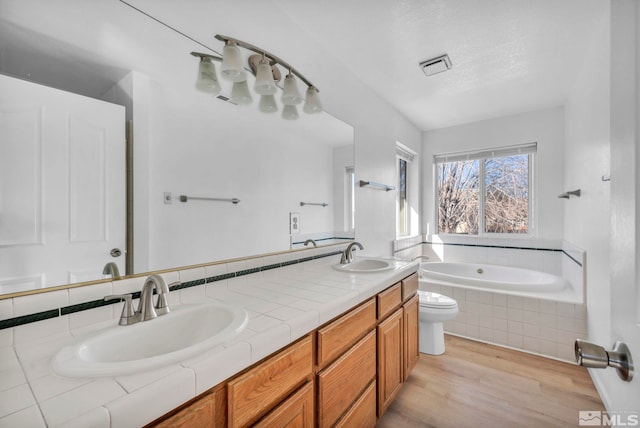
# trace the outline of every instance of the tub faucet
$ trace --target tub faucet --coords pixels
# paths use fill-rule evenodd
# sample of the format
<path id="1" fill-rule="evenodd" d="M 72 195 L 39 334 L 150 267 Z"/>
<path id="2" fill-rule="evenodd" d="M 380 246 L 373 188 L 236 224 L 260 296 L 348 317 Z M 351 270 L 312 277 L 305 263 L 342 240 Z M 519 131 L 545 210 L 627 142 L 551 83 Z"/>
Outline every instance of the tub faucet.
<path id="1" fill-rule="evenodd" d="M 312 244 L 314 247 L 318 247 L 317 246 L 316 242 L 312 239 L 307 239 L 304 243 L 305 248 L 308 244 Z"/>
<path id="2" fill-rule="evenodd" d="M 343 252 L 341 257 L 340 264 L 347 264 L 352 262 L 353 260 L 353 251 L 356 249 L 353 247 L 357 246 L 360 250 L 364 249 L 362 245 L 358 242 L 354 241 L 354 242 L 350 243 L 347 248 Z"/>
<path id="3" fill-rule="evenodd" d="M 141 322 L 156 318 L 160 315 L 164 315 L 170 311 L 167 300 L 167 296 L 169 292 L 169 288 L 163 278 L 160 275 L 154 274 L 148 277 L 143 286 L 137 312 L 139 314 Z M 158 296 L 156 305 L 153 304 L 153 297 L 154 289 L 158 294 Z"/>

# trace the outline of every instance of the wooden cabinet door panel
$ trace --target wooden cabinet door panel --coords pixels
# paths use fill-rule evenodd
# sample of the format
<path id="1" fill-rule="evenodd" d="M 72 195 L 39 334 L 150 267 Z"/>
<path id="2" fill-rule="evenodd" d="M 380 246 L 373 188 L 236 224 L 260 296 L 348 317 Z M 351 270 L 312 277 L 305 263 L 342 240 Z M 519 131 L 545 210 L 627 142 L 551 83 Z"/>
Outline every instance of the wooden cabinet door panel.
<path id="1" fill-rule="evenodd" d="M 345 415 L 335 426 L 336 428 L 369 427 L 374 427 L 376 423 L 376 383 L 374 380 L 352 407 Z"/>
<path id="2" fill-rule="evenodd" d="M 419 359 L 419 296 L 415 295 L 403 307 L 404 325 L 403 323 L 404 343 L 404 354 L 403 381 L 407 379 L 411 371 L 415 366 Z"/>
<path id="3" fill-rule="evenodd" d="M 263 419 L 254 426 L 260 428 L 314 428 L 315 405 L 314 386 L 313 382 L 309 382 L 301 388 L 292 396 L 277 407 Z"/>
<path id="4" fill-rule="evenodd" d="M 405 302 L 414 295 L 417 291 L 419 287 L 419 281 L 418 274 L 414 273 L 401 281 L 402 287 L 402 301 Z"/>
<path id="5" fill-rule="evenodd" d="M 403 331 L 402 327 L 403 315 L 403 311 L 401 307 L 387 319 L 378 325 L 377 331 L 378 347 L 378 417 L 381 417 L 393 400 L 399 391 L 403 381 Z"/>
<path id="6" fill-rule="evenodd" d="M 332 426 L 354 402 L 374 377 L 376 373 L 376 337 L 374 330 L 367 335 L 342 356 L 318 375 L 318 426 L 323 427 Z"/>
<path id="7" fill-rule="evenodd" d="M 321 369 L 327 364 L 344 352 L 360 338 L 374 327 L 376 322 L 376 302 L 374 298 L 352 310 L 330 324 L 318 330 L 317 335 L 318 365 Z"/>
<path id="8" fill-rule="evenodd" d="M 383 319 L 394 310 L 401 305 L 402 301 L 401 286 L 400 282 L 382 292 L 378 294 L 377 298 L 378 320 L 382 320 Z"/>
<path id="9" fill-rule="evenodd" d="M 313 370 L 312 347 L 311 337 L 307 336 L 299 342 L 290 346 L 249 371 L 228 383 L 229 413 L 229 426 L 234 427 L 246 426 L 266 413 L 311 376 Z"/>

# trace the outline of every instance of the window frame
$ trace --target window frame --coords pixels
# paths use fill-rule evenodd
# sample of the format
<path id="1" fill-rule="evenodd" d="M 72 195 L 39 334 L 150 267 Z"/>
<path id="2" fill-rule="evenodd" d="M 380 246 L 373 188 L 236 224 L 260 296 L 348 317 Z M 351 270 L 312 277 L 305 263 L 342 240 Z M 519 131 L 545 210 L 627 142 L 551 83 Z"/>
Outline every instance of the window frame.
<path id="1" fill-rule="evenodd" d="M 410 171 L 417 155 L 415 152 L 406 146 L 399 142 L 396 142 L 395 171 L 395 181 L 397 188 L 395 202 L 395 212 L 396 238 L 404 238 L 412 236 L 412 223 L 410 214 L 411 210 L 412 198 L 410 197 L 411 175 Z M 405 196 L 406 206 L 404 223 L 405 227 L 405 232 L 400 232 L 400 160 L 406 161 L 405 172 Z"/>
<path id="2" fill-rule="evenodd" d="M 433 170 L 434 224 L 437 235 L 444 236 L 498 238 L 529 238 L 537 236 L 537 220 L 535 216 L 537 200 L 536 193 L 535 170 L 537 151 L 537 142 L 501 147 L 436 155 L 433 156 Z M 485 212 L 486 170 L 485 159 L 528 154 L 528 224 L 528 233 L 502 233 L 486 232 Z M 464 160 L 478 160 L 478 172 L 479 176 L 478 191 L 478 234 L 440 233 L 439 227 L 438 163 L 463 161 Z"/>

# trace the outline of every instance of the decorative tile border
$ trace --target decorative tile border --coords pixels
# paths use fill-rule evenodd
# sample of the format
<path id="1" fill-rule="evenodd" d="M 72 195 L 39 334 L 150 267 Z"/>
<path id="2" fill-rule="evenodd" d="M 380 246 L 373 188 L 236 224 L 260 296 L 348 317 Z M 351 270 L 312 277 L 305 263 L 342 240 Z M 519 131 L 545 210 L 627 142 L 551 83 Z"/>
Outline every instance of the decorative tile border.
<path id="1" fill-rule="evenodd" d="M 105 301 L 102 299 L 52 309 L 36 313 L 0 320 L 0 330 L 54 318 L 82 311 L 119 303 L 119 300 Z M 334 251 L 326 253 L 295 259 L 279 263 L 262 266 L 205 278 L 186 282 L 174 285 L 170 287 L 170 291 L 174 291 L 197 286 L 209 283 L 252 274 L 264 271 L 292 265 L 323 258 L 338 255 L 343 251 Z M 139 299 L 141 292 L 140 291 L 132 293 L 132 299 Z"/>
<path id="2" fill-rule="evenodd" d="M 573 257 L 571 254 L 563 249 L 550 248 L 527 246 L 499 245 L 479 244 L 452 243 L 424 241 L 419 244 L 416 244 L 412 246 L 425 244 L 435 246 L 450 246 L 463 247 L 484 248 L 499 249 L 522 250 L 537 251 L 560 252 L 564 254 L 581 267 L 583 266 L 582 262 Z M 395 253 L 406 250 L 406 248 L 393 252 Z"/>

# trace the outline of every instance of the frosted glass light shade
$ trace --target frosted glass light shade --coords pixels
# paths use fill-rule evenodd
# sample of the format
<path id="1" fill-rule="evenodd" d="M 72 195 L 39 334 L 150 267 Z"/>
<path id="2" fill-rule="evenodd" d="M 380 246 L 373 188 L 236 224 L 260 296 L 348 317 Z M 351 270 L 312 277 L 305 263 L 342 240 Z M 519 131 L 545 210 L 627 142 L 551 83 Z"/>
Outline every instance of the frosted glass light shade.
<path id="1" fill-rule="evenodd" d="M 306 92 L 305 105 L 304 103 L 303 111 L 308 114 L 319 113 L 323 111 L 323 108 L 317 91 L 314 86 L 309 86 Z"/>
<path id="2" fill-rule="evenodd" d="M 273 113 L 277 111 L 277 106 L 274 95 L 262 95 L 260 99 L 259 106 L 259 110 L 264 113 Z"/>
<path id="3" fill-rule="evenodd" d="M 221 67 L 221 73 L 224 78 L 230 81 L 237 82 L 246 81 L 247 75 L 242 65 L 242 59 L 240 50 L 238 46 L 231 42 L 228 42 L 223 49 L 223 59 Z"/>
<path id="4" fill-rule="evenodd" d="M 245 105 L 250 104 L 253 100 L 249 91 L 247 82 L 246 80 L 241 82 L 234 82 L 231 91 L 230 97 L 230 101 L 238 105 Z"/>
<path id="5" fill-rule="evenodd" d="M 256 70 L 256 80 L 254 86 L 254 90 L 257 94 L 264 95 L 274 95 L 277 91 L 277 87 L 274 80 L 271 66 L 268 61 L 263 59 L 258 66 Z"/>
<path id="6" fill-rule="evenodd" d="M 218 95 L 222 90 L 217 78 L 215 67 L 210 58 L 202 57 L 199 64 L 196 84 L 196 88 L 201 91 L 209 93 L 213 95 Z"/>
<path id="7" fill-rule="evenodd" d="M 286 120 L 294 120 L 298 119 L 299 116 L 296 105 L 284 105 L 282 113 L 282 118 Z"/>
<path id="8" fill-rule="evenodd" d="M 284 82 L 282 97 L 282 101 L 283 105 L 296 105 L 302 102 L 303 98 L 299 90 L 296 79 L 292 74 L 288 74 L 285 79 Z"/>

